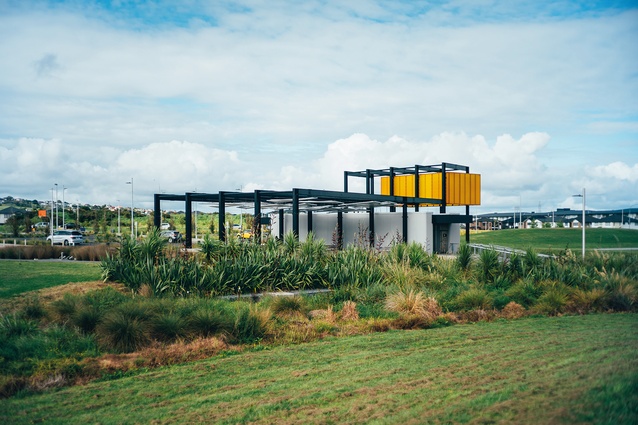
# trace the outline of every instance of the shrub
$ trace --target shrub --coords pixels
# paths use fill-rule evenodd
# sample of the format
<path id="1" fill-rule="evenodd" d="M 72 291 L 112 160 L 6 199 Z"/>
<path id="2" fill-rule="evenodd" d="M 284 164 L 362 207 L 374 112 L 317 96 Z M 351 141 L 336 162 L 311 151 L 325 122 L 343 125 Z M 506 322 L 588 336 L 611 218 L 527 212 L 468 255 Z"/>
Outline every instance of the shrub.
<path id="1" fill-rule="evenodd" d="M 510 298 L 514 301 L 526 308 L 531 307 L 542 293 L 542 288 L 535 282 L 531 279 L 525 279 L 517 282 L 505 292 Z"/>
<path id="2" fill-rule="evenodd" d="M 542 260 L 540 256 L 536 253 L 534 249 L 530 247 L 526 251 L 524 258 L 524 263 L 527 273 L 532 273 L 538 268 L 542 265 Z"/>
<path id="3" fill-rule="evenodd" d="M 534 306 L 534 311 L 544 314 L 553 315 L 560 313 L 563 311 L 568 302 L 568 296 L 563 289 L 559 287 L 555 287 L 547 290 L 544 294 L 539 297 L 537 302 Z"/>
<path id="4" fill-rule="evenodd" d="M 478 265 L 479 273 L 479 277 L 481 281 L 487 283 L 492 282 L 499 271 L 499 261 L 498 252 L 492 249 L 487 250 L 482 250 L 479 256 L 479 261 Z"/>
<path id="5" fill-rule="evenodd" d="M 460 245 L 457 255 L 456 261 L 460 268 L 465 271 L 469 270 L 472 264 L 472 250 L 470 246 L 465 243 Z"/>
<path id="6" fill-rule="evenodd" d="M 460 310 L 473 310 L 477 309 L 482 310 L 486 310 L 492 308 L 493 304 L 493 300 L 492 299 L 486 290 L 478 288 L 472 288 L 459 294 L 455 301 L 456 307 Z"/>
<path id="7" fill-rule="evenodd" d="M 507 276 L 503 274 L 499 274 L 494 278 L 492 283 L 489 286 L 496 289 L 505 290 L 509 289 L 512 285 L 512 283 L 508 276 Z"/>
<path id="8" fill-rule="evenodd" d="M 606 294 L 604 290 L 596 288 L 589 290 L 585 290 L 578 288 L 571 293 L 569 307 L 573 310 L 581 314 L 587 313 L 593 311 L 598 311 L 602 309 L 605 304 L 605 298 Z"/>
<path id="9" fill-rule="evenodd" d="M 499 291 L 493 294 L 493 301 L 492 303 L 494 308 L 501 310 L 508 304 L 512 301 L 510 297 L 503 292 Z"/>
<path id="10" fill-rule="evenodd" d="M 629 311 L 636 307 L 637 292 L 636 288 L 630 284 L 626 283 L 620 283 L 612 287 L 608 287 L 606 291 L 605 302 L 608 307 L 616 311 Z"/>

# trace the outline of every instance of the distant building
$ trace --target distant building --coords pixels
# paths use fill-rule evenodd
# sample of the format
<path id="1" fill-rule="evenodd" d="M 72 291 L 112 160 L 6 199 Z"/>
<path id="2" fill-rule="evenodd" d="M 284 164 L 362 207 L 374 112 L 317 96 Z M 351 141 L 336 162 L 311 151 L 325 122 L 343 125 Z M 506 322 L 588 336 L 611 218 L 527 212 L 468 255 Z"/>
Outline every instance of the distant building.
<path id="1" fill-rule="evenodd" d="M 545 212 L 525 212 L 519 211 L 513 212 L 480 214 L 474 216 L 474 220 L 471 224 L 471 229 L 486 230 L 521 228 L 558 227 L 573 228 L 582 228 L 582 210 L 573 210 L 569 208 L 560 208 L 555 211 Z M 638 229 L 638 207 L 620 210 L 608 210 L 604 211 L 586 210 L 585 215 L 586 226 L 593 228 L 615 228 Z"/>
<path id="2" fill-rule="evenodd" d="M 22 214 L 26 211 L 25 210 L 18 208 L 12 207 L 8 207 L 1 210 L 0 211 L 0 225 L 5 224 L 10 217 L 16 214 Z"/>

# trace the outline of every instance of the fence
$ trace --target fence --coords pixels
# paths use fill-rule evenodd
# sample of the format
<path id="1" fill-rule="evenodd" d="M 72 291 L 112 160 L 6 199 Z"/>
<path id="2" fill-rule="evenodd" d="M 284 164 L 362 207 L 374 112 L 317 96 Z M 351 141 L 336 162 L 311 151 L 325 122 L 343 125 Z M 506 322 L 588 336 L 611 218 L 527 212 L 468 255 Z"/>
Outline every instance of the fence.
<path id="1" fill-rule="evenodd" d="M 492 245 L 476 244 L 467 244 L 473 249 L 473 254 L 478 255 L 485 250 L 490 250 L 499 253 L 499 258 L 504 259 L 509 258 L 513 254 L 521 255 L 525 255 L 527 251 L 506 247 Z M 544 254 L 536 254 L 542 258 L 553 258 L 556 256 Z"/>

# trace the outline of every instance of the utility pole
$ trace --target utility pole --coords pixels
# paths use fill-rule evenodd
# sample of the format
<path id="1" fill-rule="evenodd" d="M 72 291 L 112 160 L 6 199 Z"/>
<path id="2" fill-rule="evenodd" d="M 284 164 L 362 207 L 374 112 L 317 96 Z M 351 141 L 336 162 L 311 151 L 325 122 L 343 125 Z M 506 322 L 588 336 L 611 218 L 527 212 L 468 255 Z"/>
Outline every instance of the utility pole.
<path id="1" fill-rule="evenodd" d="M 56 231 L 59 227 L 58 212 L 58 185 L 59 184 L 55 183 L 55 225 Z"/>
<path id="2" fill-rule="evenodd" d="M 63 187 L 63 191 L 62 202 L 63 200 L 62 209 L 63 227 L 63 228 L 67 228 L 65 226 L 65 192 L 68 188 L 67 189 L 64 185 Z"/>
<path id="3" fill-rule="evenodd" d="M 133 178 L 132 176 L 131 181 L 125 183 L 131 185 L 131 239 L 135 238 L 134 223 L 134 183 Z"/>

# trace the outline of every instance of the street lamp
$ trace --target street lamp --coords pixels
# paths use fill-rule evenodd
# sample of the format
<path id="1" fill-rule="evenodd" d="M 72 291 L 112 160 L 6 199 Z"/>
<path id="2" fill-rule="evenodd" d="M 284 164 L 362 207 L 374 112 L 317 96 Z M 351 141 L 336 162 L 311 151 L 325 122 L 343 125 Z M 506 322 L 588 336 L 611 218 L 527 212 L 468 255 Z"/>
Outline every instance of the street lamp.
<path id="1" fill-rule="evenodd" d="M 51 212 L 51 216 L 49 222 L 49 227 L 51 239 L 51 246 L 53 246 L 53 213 L 54 201 L 53 197 L 54 197 L 53 193 L 54 189 L 53 188 L 51 189 L 52 195 Z"/>
<path id="2" fill-rule="evenodd" d="M 134 232 L 134 183 L 133 178 L 132 176 L 131 181 L 125 183 L 131 185 L 131 238 L 133 239 L 135 235 Z"/>
<path id="3" fill-rule="evenodd" d="M 65 228 L 65 192 L 68 188 L 67 189 L 64 185 L 63 188 L 63 192 L 62 199 L 63 203 L 62 208 L 63 228 Z"/>
<path id="4" fill-rule="evenodd" d="M 58 185 L 59 184 L 55 183 L 55 221 L 56 227 L 55 225 L 56 231 L 59 227 L 58 214 Z"/>
<path id="5" fill-rule="evenodd" d="M 582 258 L 584 261 L 585 257 L 586 238 L 585 231 L 586 222 L 585 224 L 586 199 L 586 190 L 584 187 L 582 193 L 583 194 L 573 195 L 575 197 L 582 197 Z"/>
<path id="6" fill-rule="evenodd" d="M 121 224 L 120 211 L 121 207 L 120 204 L 120 200 L 119 199 L 117 200 L 118 204 L 118 208 L 117 206 L 118 212 L 118 236 L 121 236 Z"/>

